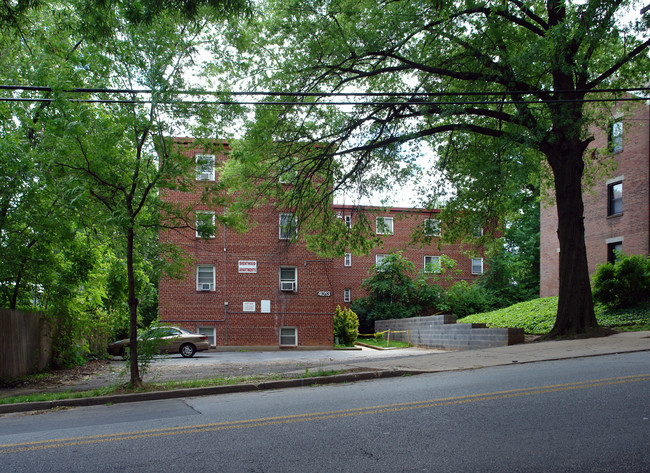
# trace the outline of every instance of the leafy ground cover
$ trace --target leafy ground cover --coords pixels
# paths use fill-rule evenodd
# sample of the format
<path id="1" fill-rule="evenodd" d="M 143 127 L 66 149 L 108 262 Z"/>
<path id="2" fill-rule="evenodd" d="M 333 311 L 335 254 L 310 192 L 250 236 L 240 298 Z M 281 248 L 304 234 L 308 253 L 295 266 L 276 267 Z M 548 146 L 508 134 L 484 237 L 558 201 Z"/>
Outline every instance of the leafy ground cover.
<path id="1" fill-rule="evenodd" d="M 523 328 L 528 334 L 545 334 L 549 332 L 554 324 L 557 308 L 558 297 L 548 297 L 519 303 L 499 310 L 471 315 L 458 320 L 459 323 L 484 323 L 489 327 L 502 327 Z M 595 306 L 597 322 L 602 326 L 620 330 L 650 330 L 650 299 L 632 308 L 608 309 L 603 306 Z"/>

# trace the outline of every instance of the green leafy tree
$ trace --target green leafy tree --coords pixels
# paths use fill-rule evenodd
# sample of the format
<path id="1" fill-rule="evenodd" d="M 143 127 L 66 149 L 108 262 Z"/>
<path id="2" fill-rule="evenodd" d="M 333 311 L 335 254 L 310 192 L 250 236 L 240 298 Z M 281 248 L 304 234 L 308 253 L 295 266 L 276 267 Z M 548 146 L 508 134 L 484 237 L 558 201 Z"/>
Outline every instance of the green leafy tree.
<path id="1" fill-rule="evenodd" d="M 193 120 L 200 124 L 210 123 L 214 130 L 220 129 L 220 120 L 230 121 L 216 107 L 182 105 L 175 92 L 185 88 L 185 72 L 193 66 L 199 45 L 208 39 L 211 25 L 224 20 L 225 12 L 236 13 L 244 9 L 246 2 L 237 0 L 172 1 L 153 2 L 144 0 L 135 2 L 47 2 L 51 10 L 33 8 L 31 3 L 21 10 L 21 16 L 13 16 L 14 8 L 5 2 L 2 19 L 10 27 L 0 35 L 1 44 L 11 46 L 10 54 L 1 56 L 0 61 L 11 61 L 13 68 L 4 67 L 12 77 L 11 83 L 47 86 L 44 95 L 22 107 L 15 106 L 6 113 L 16 125 L 16 139 L 24 156 L 32 158 L 42 170 L 41 176 L 49 176 L 63 195 L 66 205 L 78 205 L 80 219 L 103 234 L 115 238 L 117 253 L 123 255 L 131 342 L 131 385 L 141 384 L 137 358 L 138 307 L 144 294 L 149 313 L 156 304 L 147 278 L 138 278 L 138 270 L 147 268 L 146 262 L 169 263 L 166 270 L 173 272 L 183 266 L 184 259 L 176 257 L 179 251 L 152 242 L 159 228 L 194 225 L 194 208 L 162 202 L 160 194 L 164 188 L 193 189 L 195 175 L 194 164 L 175 150 L 170 139 Z M 92 97 L 87 94 L 71 94 L 70 89 L 87 87 L 121 89 L 112 96 L 117 101 L 110 105 L 84 100 Z M 219 193 L 213 188 L 204 193 L 206 200 Z M 151 92 L 145 101 L 137 89 L 147 89 Z M 24 98 L 30 99 L 32 92 L 23 90 Z"/>
<path id="2" fill-rule="evenodd" d="M 277 170 L 296 156 L 300 156 L 300 175 L 281 203 L 294 206 L 303 225 L 321 208 L 319 229 L 332 228 L 328 197 L 347 188 L 390 190 L 395 183 L 412 175 L 416 153 L 408 144 L 421 141 L 457 149 L 479 137 L 485 137 L 487 171 L 482 175 L 467 176 L 486 187 L 484 180 L 508 179 L 508 172 L 501 172 L 493 155 L 499 153 L 523 176 L 535 157 L 543 157 L 551 171 L 558 211 L 560 252 L 559 301 L 556 322 L 551 335 L 581 333 L 598 326 L 594 314 L 584 240 L 582 188 L 585 150 L 593 139 L 587 128 L 602 116 L 603 107 L 589 106 L 587 99 L 613 97 L 598 91 L 647 83 L 648 59 L 648 15 L 624 25 L 621 15 L 640 5 L 632 0 L 571 2 L 567 0 L 419 2 L 324 0 L 269 1 L 260 30 L 248 29 L 237 36 L 237 44 L 251 55 L 241 61 L 248 75 L 258 73 L 260 89 L 290 91 L 294 96 L 269 97 L 267 107 L 258 107 L 247 136 L 250 154 L 247 168 L 249 176 L 277 179 Z M 330 97 L 309 94 L 323 92 L 365 92 L 374 94 L 344 108 L 326 105 Z M 325 170 L 329 180 L 314 185 L 313 172 Z M 288 144 L 270 153 L 272 141 Z M 279 102 L 298 101 L 301 105 L 281 106 Z"/>

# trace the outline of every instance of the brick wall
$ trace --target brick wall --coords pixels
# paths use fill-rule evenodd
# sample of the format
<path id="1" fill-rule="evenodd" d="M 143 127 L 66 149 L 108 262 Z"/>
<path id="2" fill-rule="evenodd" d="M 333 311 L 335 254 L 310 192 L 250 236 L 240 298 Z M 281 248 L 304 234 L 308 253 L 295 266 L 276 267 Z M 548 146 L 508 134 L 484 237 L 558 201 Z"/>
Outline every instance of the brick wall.
<path id="1" fill-rule="evenodd" d="M 618 168 L 608 173 L 603 180 L 584 192 L 585 239 L 589 270 L 591 274 L 595 273 L 598 264 L 607 263 L 607 242 L 617 240 L 622 241 L 622 252 L 628 255 L 636 254 L 647 255 L 650 251 L 650 145 L 649 128 L 650 108 L 646 102 L 640 102 L 629 112 L 619 107 L 612 114 L 614 120 L 622 120 L 624 124 L 623 150 L 613 155 Z M 546 209 L 542 208 L 541 221 L 541 246 L 540 250 L 541 266 L 540 296 L 544 297 L 558 294 L 558 272 L 559 258 L 557 254 L 557 215 L 555 207 Z M 607 216 L 607 181 L 619 179 L 623 181 L 622 213 L 614 216 Z M 602 130 L 594 130 L 595 139 L 588 151 L 607 148 L 607 133 Z"/>
<path id="2" fill-rule="evenodd" d="M 163 278 L 159 285 L 159 315 L 161 321 L 175 324 L 194 331 L 201 329 L 214 330 L 216 346 L 254 346 L 277 347 L 280 343 L 280 328 L 296 328 L 298 347 L 331 347 L 333 343 L 332 319 L 336 305 L 345 306 L 343 290 L 350 288 L 352 300 L 362 295 L 361 282 L 368 277 L 368 271 L 375 262 L 375 255 L 404 250 L 404 256 L 413 262 L 417 270 L 424 268 L 424 257 L 444 254 L 458 261 L 458 268 L 464 273 L 455 279 L 475 280 L 478 276 L 471 275 L 471 257 L 461 253 L 461 248 L 454 246 L 437 249 L 437 241 L 424 248 L 408 246 L 412 232 L 426 218 L 435 218 L 436 211 L 430 212 L 395 209 L 380 215 L 394 217 L 394 234 L 384 236 L 384 245 L 365 257 L 352 256 L 352 267 L 345 267 L 343 258 L 323 259 L 307 250 L 303 242 L 292 243 L 279 238 L 279 211 L 269 205 L 252 210 L 250 216 L 256 225 L 243 235 L 224 228 L 218 228 L 214 238 L 199 238 L 191 228 L 160 232 L 161 241 L 173 242 L 182 247 L 191 260 L 186 266 L 186 277 L 182 279 Z M 167 200 L 192 206 L 197 210 L 220 210 L 197 205 L 203 183 L 198 182 L 195 190 L 190 192 L 166 191 L 163 197 Z M 208 292 L 197 287 L 196 271 L 198 265 L 214 266 L 215 284 Z M 280 290 L 280 271 L 281 267 L 294 267 L 297 272 L 297 288 L 295 292 Z M 183 147 L 189 160 L 197 152 L 191 140 L 176 139 L 177 145 Z M 239 261 L 254 262 L 254 271 L 247 269 L 243 271 Z"/>

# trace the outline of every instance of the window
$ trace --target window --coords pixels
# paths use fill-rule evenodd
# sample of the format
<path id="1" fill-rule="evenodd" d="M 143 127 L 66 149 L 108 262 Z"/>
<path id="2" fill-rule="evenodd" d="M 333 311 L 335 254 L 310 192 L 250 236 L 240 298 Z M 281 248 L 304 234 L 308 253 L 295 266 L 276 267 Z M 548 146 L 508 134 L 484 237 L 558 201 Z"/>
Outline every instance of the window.
<path id="1" fill-rule="evenodd" d="M 606 241 L 607 245 L 607 262 L 613 264 L 620 260 L 620 254 L 623 249 L 623 242 L 622 237 L 615 239 L 609 239 Z"/>
<path id="2" fill-rule="evenodd" d="M 607 188 L 608 196 L 608 216 L 617 215 L 623 213 L 622 205 L 622 201 L 623 185 L 622 181 L 618 181 L 620 182 L 609 183 Z"/>
<path id="3" fill-rule="evenodd" d="M 351 229 L 352 224 L 351 220 L 351 216 L 349 215 L 347 215 L 344 217 L 346 226 L 348 229 Z"/>
<path id="4" fill-rule="evenodd" d="M 278 181 L 282 184 L 289 184 L 293 183 L 296 179 L 298 174 L 296 169 L 295 169 L 293 164 L 288 164 L 283 166 L 279 173 Z"/>
<path id="5" fill-rule="evenodd" d="M 386 254 L 377 254 L 376 257 L 376 265 L 379 266 L 383 263 L 383 261 L 390 255 Z"/>
<path id="6" fill-rule="evenodd" d="M 279 216 L 279 239 L 283 239 L 285 240 L 294 238 L 297 234 L 297 220 L 292 213 L 281 213 Z"/>
<path id="7" fill-rule="evenodd" d="M 483 236 L 484 235 L 484 231 L 481 225 L 480 224 L 476 224 L 473 231 L 473 235 L 475 238 L 479 238 Z"/>
<path id="8" fill-rule="evenodd" d="M 215 212 L 209 211 L 196 211 L 196 238 L 215 238 L 215 234 L 214 232 L 216 221 Z"/>
<path id="9" fill-rule="evenodd" d="M 350 302 L 351 298 L 351 289 L 347 288 L 345 289 L 344 290 L 344 302 Z"/>
<path id="10" fill-rule="evenodd" d="M 216 346 L 216 331 L 215 327 L 197 327 L 197 333 L 207 336 L 210 346 Z"/>
<path id="11" fill-rule="evenodd" d="M 477 275 L 479 275 L 483 273 L 483 258 L 472 258 L 472 262 L 471 263 L 472 265 L 471 270 L 472 274 Z"/>
<path id="12" fill-rule="evenodd" d="M 424 231 L 425 235 L 430 236 L 437 236 L 437 237 L 441 236 L 441 224 L 440 220 L 436 219 L 425 219 L 424 224 Z"/>
<path id="13" fill-rule="evenodd" d="M 424 271 L 427 273 L 441 273 L 441 267 L 440 256 L 424 256 Z"/>
<path id="14" fill-rule="evenodd" d="M 624 129 L 622 121 L 616 121 L 610 124 L 608 134 L 608 145 L 610 152 L 615 153 L 623 151 L 623 133 Z"/>
<path id="15" fill-rule="evenodd" d="M 376 234 L 393 234 L 393 217 L 376 217 Z"/>
<path id="16" fill-rule="evenodd" d="M 197 291 L 215 291 L 215 267 L 211 265 L 198 265 L 197 268 Z"/>
<path id="17" fill-rule="evenodd" d="M 280 327 L 280 338 L 279 342 L 280 346 L 297 346 L 297 331 L 296 327 Z"/>
<path id="18" fill-rule="evenodd" d="M 281 267 L 279 272 L 280 284 L 280 290 L 287 292 L 297 292 L 297 267 Z"/>
<path id="19" fill-rule="evenodd" d="M 200 180 L 215 181 L 215 155 L 196 155 L 196 179 Z"/>
<path id="20" fill-rule="evenodd" d="M 345 253 L 344 262 L 344 266 L 347 267 L 351 267 L 351 253 Z"/>

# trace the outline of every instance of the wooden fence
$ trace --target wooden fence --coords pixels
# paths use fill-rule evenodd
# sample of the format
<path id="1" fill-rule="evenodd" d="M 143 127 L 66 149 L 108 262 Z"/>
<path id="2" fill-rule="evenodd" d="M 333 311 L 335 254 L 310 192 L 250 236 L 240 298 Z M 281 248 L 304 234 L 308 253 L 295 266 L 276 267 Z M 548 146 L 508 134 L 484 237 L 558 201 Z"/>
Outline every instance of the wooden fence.
<path id="1" fill-rule="evenodd" d="M 53 336 L 51 327 L 43 314 L 26 312 L 18 310 L 0 309 L 0 378 L 10 379 L 41 371 L 47 367 L 52 361 L 53 354 L 52 347 Z"/>

